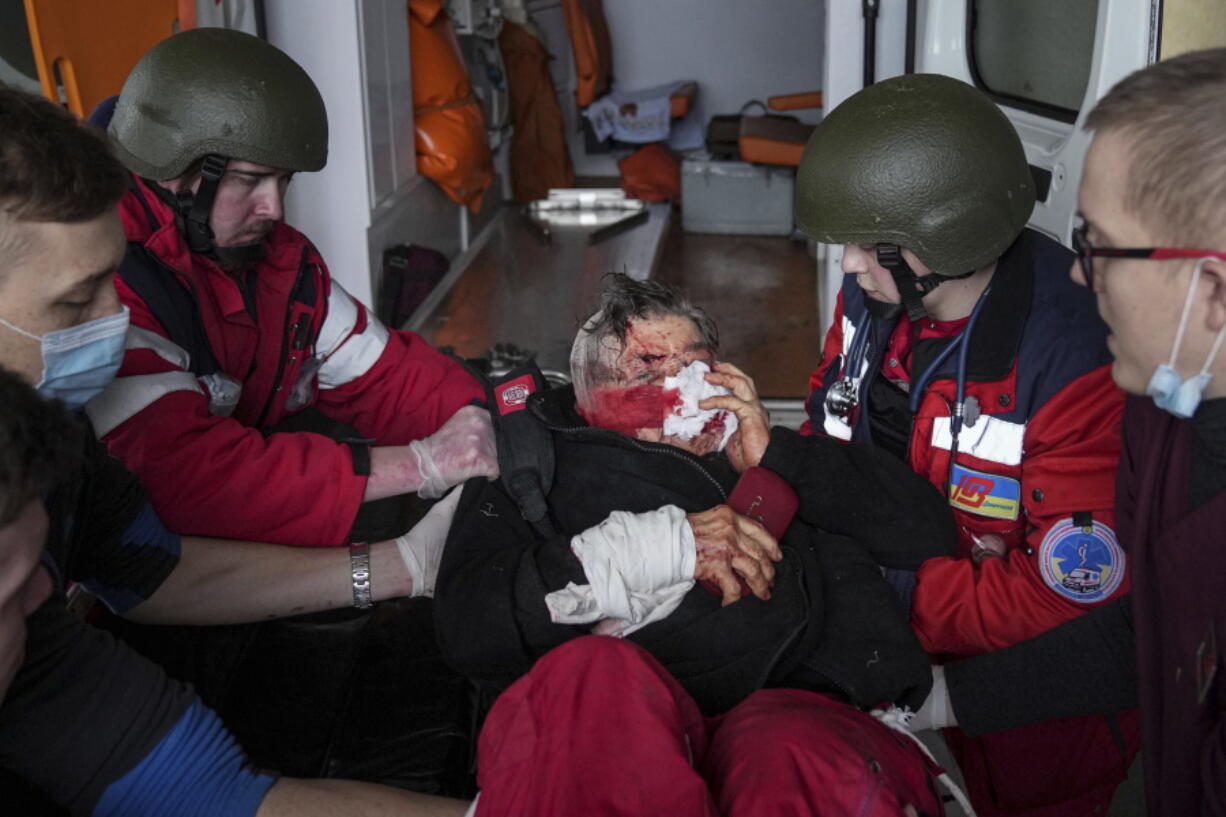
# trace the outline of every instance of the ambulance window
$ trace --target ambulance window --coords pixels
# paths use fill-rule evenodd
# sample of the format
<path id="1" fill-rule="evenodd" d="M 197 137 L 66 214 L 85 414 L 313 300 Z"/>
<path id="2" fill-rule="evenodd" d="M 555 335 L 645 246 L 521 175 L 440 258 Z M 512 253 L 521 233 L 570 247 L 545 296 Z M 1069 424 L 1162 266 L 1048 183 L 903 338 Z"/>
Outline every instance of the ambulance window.
<path id="1" fill-rule="evenodd" d="M 1087 87 L 1094 44 L 1098 0 L 1024 0 L 968 0 L 968 41 L 970 69 L 977 85 L 1001 103 L 1070 122 L 1075 120 Z"/>

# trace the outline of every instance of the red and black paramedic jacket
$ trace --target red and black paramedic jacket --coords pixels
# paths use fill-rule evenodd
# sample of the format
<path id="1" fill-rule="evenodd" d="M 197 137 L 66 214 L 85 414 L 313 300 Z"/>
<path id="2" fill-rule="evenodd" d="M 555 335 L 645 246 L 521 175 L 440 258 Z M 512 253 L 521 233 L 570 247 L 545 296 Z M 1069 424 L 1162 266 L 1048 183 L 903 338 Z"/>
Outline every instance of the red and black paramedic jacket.
<path id="1" fill-rule="evenodd" d="M 283 419 L 310 404 L 377 445 L 399 445 L 432 434 L 460 407 L 483 398 L 483 391 L 464 369 L 411 332 L 390 330 L 331 278 L 322 258 L 306 237 L 281 221 L 269 233 L 265 257 L 246 273 L 228 273 L 203 254 L 190 252 L 169 207 L 143 179 L 136 179 L 119 206 L 130 249 L 115 283 L 121 299 L 132 311 L 125 360 L 114 383 L 87 408 L 96 432 L 114 454 L 140 477 L 167 526 L 181 534 L 250 539 L 300 545 L 337 545 L 345 543 L 362 500 L 369 472 L 369 450 L 310 433 L 264 433 Z M 172 276 L 191 300 L 219 373 L 239 388 L 228 391 L 216 377 L 199 377 L 190 350 L 173 340 L 184 328 L 163 326 L 156 311 L 128 280 L 132 263 L 144 274 Z"/>
<path id="2" fill-rule="evenodd" d="M 1115 536 L 1114 473 L 1119 456 L 1123 394 L 1111 380 L 1107 328 L 1099 317 L 1092 293 L 1070 281 L 1071 251 L 1027 228 L 999 260 L 988 296 L 969 340 L 966 392 L 977 403 L 979 416 L 961 429 L 955 466 L 951 470 L 951 414 L 956 397 L 957 354 L 950 355 L 928 383 L 913 415 L 906 394 L 882 376 L 884 353 L 897 321 L 870 318 L 854 276 L 847 276 L 825 344 L 822 362 L 810 381 L 808 432 L 893 448 L 913 469 L 945 492 L 959 530 L 958 552 L 953 556 L 930 559 L 919 570 L 912 606 L 912 624 L 926 649 L 937 657 L 972 656 L 1021 642 L 1129 591 L 1125 554 Z M 972 791 L 992 791 L 999 808 L 1021 808 L 1020 814 L 1088 814 L 1094 804 L 1109 802 L 1120 768 L 1126 771 L 1129 751 L 1120 751 L 1101 717 L 1071 720 L 976 738 L 979 747 L 957 751 Z M 862 402 L 847 419 L 832 413 L 825 405 L 827 390 L 844 376 L 844 364 L 856 332 L 870 332 L 864 363 L 852 378 Z M 912 385 L 952 340 L 920 337 L 913 345 L 910 373 Z M 976 565 L 970 557 L 976 537 L 994 533 L 1004 540 L 1007 553 Z M 1054 806 L 1054 811 L 1026 811 L 1028 805 Z M 906 513 L 906 508 L 881 508 L 881 513 Z M 1124 743 L 1135 745 L 1135 729 Z"/>

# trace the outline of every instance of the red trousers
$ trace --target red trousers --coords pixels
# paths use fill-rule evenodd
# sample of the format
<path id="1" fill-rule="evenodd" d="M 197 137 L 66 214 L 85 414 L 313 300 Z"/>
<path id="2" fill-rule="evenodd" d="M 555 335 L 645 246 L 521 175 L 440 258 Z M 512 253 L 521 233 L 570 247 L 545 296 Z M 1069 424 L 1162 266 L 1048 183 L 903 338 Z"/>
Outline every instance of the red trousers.
<path id="1" fill-rule="evenodd" d="M 942 815 L 935 779 L 940 770 L 908 739 L 864 713 L 816 693 L 789 689 L 759 690 L 723 716 L 705 719 L 679 683 L 643 649 L 624 640 L 594 636 L 571 641 L 548 654 L 496 701 L 479 738 L 478 780 L 481 791 L 477 817 L 667 814 L 673 817 L 796 815 L 900 815 L 908 805 L 919 815 Z"/>

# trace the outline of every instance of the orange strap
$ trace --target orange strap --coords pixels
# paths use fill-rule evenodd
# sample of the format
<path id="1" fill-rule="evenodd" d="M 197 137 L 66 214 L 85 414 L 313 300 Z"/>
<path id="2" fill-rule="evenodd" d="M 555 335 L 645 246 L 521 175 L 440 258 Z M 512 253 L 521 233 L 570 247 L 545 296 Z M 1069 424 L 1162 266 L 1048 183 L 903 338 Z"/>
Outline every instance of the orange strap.
<path id="1" fill-rule="evenodd" d="M 781 111 L 794 110 L 808 108 L 821 108 L 823 104 L 823 95 L 821 91 L 808 92 L 773 96 L 768 99 L 768 105 L 772 110 Z"/>
<path id="2" fill-rule="evenodd" d="M 697 93 L 697 84 L 691 80 L 678 88 L 670 97 L 670 118 L 681 118 L 688 114 L 690 110 Z"/>

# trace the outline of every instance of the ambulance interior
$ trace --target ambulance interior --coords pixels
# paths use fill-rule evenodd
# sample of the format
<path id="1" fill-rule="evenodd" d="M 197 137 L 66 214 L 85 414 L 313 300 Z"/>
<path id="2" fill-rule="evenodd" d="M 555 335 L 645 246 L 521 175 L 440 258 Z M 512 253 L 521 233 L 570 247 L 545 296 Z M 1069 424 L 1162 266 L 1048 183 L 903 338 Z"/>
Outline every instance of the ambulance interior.
<path id="1" fill-rule="evenodd" d="M 1077 129 L 1080 114 L 1117 79 L 1161 55 L 1207 45 L 1222 14 L 1218 3 L 1147 0 L 1009 3 L 1002 0 L 774 0 L 766 5 L 719 0 L 412 0 L 361 0 L 128 0 L 92 5 L 52 0 L 5 0 L 0 79 L 59 97 L 81 116 L 119 89 L 129 66 L 153 43 L 177 27 L 226 26 L 264 36 L 304 66 L 319 85 L 329 112 L 331 151 L 326 169 L 297 178 L 286 197 L 286 219 L 315 240 L 339 282 L 386 318 L 465 358 L 491 361 L 495 369 L 530 353 L 555 379 L 565 379 L 568 345 L 606 271 L 678 283 L 710 310 L 723 330 L 723 353 L 754 376 L 776 422 L 796 426 L 840 283 L 839 248 L 818 245 L 792 229 L 793 173 L 809 131 L 823 113 L 869 82 L 908 71 L 944 73 L 976 84 L 996 98 L 1023 138 L 1040 194 L 1031 225 L 1068 243 L 1085 136 Z M 405 245 L 437 252 L 427 257 L 409 254 Z"/>
<path id="2" fill-rule="evenodd" d="M 1076 191 L 1087 138 L 1078 125 L 1093 102 L 1124 75 L 1161 57 L 1226 42 L 1226 5 L 1217 0 L 783 0 L 108 0 L 0 0 L 0 80 L 57 98 L 82 116 L 120 89 L 121 79 L 144 51 L 172 31 L 191 26 L 224 26 L 263 36 L 303 65 L 320 88 L 329 115 L 330 147 L 326 169 L 297 177 L 286 195 L 286 219 L 315 242 L 338 282 L 393 323 L 494 371 L 531 354 L 552 379 L 565 382 L 570 341 L 591 308 L 603 274 L 614 271 L 678 284 L 713 315 L 720 327 L 722 353 L 752 376 L 775 422 L 796 427 L 804 420 L 803 402 L 841 282 L 840 248 L 819 245 L 794 230 L 791 214 L 795 167 L 810 126 L 865 84 L 906 72 L 939 72 L 973 83 L 993 97 L 1021 135 L 1039 192 L 1031 226 L 1067 244 L 1076 221 Z M 1139 793 L 1124 789 L 1112 814 L 1142 813 Z M 515 88 L 558 112 L 541 118 Z"/>

